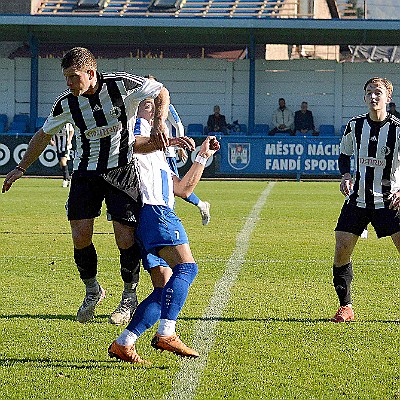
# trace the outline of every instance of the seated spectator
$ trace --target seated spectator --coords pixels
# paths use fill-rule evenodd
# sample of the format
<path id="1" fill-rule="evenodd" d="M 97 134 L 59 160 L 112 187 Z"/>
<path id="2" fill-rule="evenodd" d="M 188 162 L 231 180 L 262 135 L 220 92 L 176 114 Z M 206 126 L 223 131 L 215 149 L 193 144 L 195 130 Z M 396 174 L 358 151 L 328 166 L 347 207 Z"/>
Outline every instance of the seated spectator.
<path id="1" fill-rule="evenodd" d="M 272 116 L 272 123 L 274 127 L 269 133 L 269 135 L 273 136 L 277 133 L 286 133 L 290 135 L 294 135 L 293 126 L 294 120 L 294 116 L 292 111 L 286 107 L 285 99 L 281 98 L 279 100 L 279 109 L 275 110 Z"/>
<path id="2" fill-rule="evenodd" d="M 295 112 L 294 121 L 295 135 L 305 135 L 310 134 L 315 135 L 315 128 L 314 123 L 313 116 L 312 112 L 308 110 L 308 104 L 305 100 L 301 104 L 301 109 Z"/>
<path id="3" fill-rule="evenodd" d="M 215 104 L 214 109 L 214 113 L 210 115 L 209 115 L 207 123 L 206 132 L 206 133 L 215 132 L 222 132 L 223 134 L 227 134 L 228 130 L 226 120 L 224 115 L 220 114 L 220 106 Z"/>
<path id="4" fill-rule="evenodd" d="M 396 104 L 394 102 L 390 102 L 389 104 L 389 108 L 388 113 L 392 114 L 398 118 L 400 118 L 400 112 L 396 110 Z"/>

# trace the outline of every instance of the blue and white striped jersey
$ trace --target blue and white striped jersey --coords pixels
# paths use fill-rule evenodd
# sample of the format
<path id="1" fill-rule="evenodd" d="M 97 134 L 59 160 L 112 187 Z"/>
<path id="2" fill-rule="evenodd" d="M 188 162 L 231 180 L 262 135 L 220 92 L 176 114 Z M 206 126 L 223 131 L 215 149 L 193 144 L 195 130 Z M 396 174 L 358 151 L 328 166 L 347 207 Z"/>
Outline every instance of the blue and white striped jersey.
<path id="1" fill-rule="evenodd" d="M 169 137 L 180 137 L 184 136 L 184 127 L 178 114 L 174 106 L 170 103 L 169 108 L 168 117 L 165 123 L 167 127 Z M 176 150 L 174 146 L 170 146 L 166 149 L 165 153 L 167 157 L 171 157 L 176 158 Z"/>
<path id="2" fill-rule="evenodd" d="M 173 189 L 173 182 L 172 177 L 173 173 L 170 168 L 163 151 L 157 151 L 147 154 L 134 154 L 138 161 L 140 184 L 140 191 L 143 204 L 167 206 L 173 210 L 175 201 Z M 135 135 L 150 136 L 151 127 L 148 121 L 143 118 L 137 118 L 134 131 Z"/>

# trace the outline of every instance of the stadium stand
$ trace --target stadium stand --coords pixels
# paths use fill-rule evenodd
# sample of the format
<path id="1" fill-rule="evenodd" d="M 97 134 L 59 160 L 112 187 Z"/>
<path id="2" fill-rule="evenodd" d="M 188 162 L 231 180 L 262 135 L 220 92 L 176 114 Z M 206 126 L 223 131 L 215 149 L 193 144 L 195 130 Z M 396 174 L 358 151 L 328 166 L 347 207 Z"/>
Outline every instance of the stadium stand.
<path id="1" fill-rule="evenodd" d="M 42 0 L 39 4 L 34 14 L 50 15 L 78 14 L 83 13 L 86 15 L 90 14 L 102 16 L 160 16 L 189 17 L 221 17 L 226 18 L 239 17 L 262 18 L 299 18 L 297 10 L 298 4 L 298 0 L 189 0 L 180 2 L 171 0 L 172 7 L 162 7 L 163 3 L 168 3 L 158 1 L 155 7 L 152 1 L 137 0 L 125 1 L 111 0 L 104 2 L 97 0 L 85 0 L 90 3 L 82 9 L 82 7 L 77 5 L 83 1 L 69 0 Z"/>

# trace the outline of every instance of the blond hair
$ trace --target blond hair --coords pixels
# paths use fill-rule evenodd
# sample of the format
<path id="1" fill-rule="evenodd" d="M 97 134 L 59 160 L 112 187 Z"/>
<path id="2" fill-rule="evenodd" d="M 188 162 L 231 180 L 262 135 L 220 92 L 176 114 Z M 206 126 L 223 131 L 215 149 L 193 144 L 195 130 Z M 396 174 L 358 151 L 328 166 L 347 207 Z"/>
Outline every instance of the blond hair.
<path id="1" fill-rule="evenodd" d="M 365 83 L 364 88 L 364 92 L 369 84 L 374 84 L 378 85 L 383 86 L 385 87 L 388 95 L 388 97 L 392 97 L 393 89 L 393 85 L 388 79 L 379 77 L 375 77 L 371 78 Z"/>

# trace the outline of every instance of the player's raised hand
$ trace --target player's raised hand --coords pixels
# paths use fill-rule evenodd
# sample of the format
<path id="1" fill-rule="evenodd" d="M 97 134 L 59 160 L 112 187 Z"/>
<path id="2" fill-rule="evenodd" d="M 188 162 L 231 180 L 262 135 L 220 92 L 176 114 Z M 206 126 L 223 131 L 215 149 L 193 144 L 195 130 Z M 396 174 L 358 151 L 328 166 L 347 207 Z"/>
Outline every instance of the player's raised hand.
<path id="1" fill-rule="evenodd" d="M 208 136 L 203 142 L 198 153 L 207 156 L 207 158 L 211 157 L 214 153 L 220 149 L 220 145 L 216 137 L 214 136 Z"/>
<path id="2" fill-rule="evenodd" d="M 179 137 L 169 138 L 168 142 L 168 146 L 176 146 L 191 151 L 195 150 L 195 143 L 193 139 L 189 137 L 185 136 L 181 136 L 183 137 Z"/>

